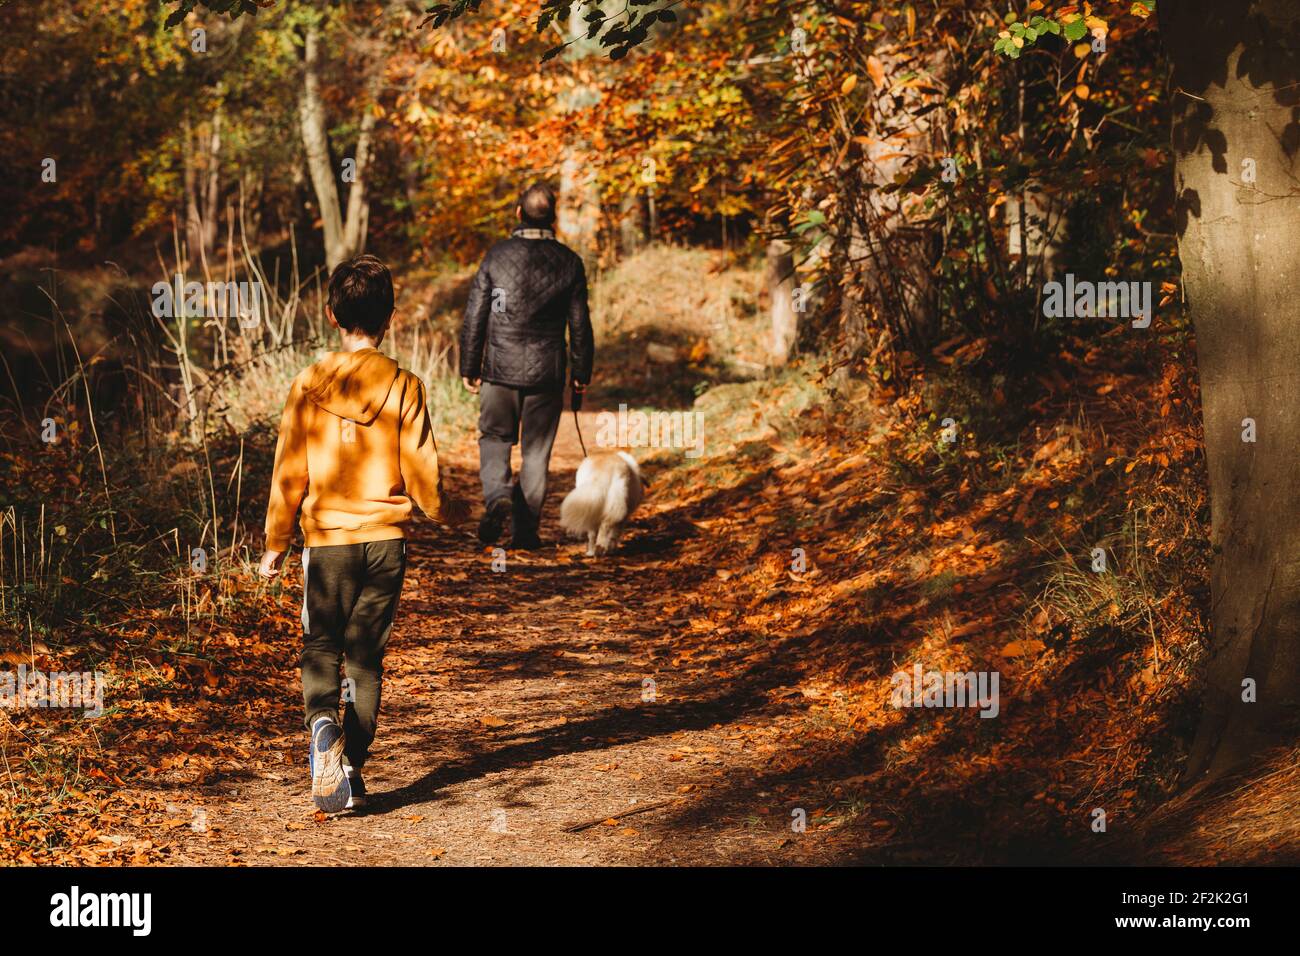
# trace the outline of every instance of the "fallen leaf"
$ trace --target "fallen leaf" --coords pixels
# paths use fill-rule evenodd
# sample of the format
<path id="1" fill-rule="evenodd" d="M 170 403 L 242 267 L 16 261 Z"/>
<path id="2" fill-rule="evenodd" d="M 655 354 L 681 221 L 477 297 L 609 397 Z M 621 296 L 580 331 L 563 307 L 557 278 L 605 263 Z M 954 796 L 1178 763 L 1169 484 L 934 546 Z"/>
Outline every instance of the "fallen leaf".
<path id="1" fill-rule="evenodd" d="M 1020 656 L 1039 652 L 1045 649 L 1044 642 L 1034 639 L 1024 639 L 1026 640 L 1008 642 L 1000 651 L 1001 656 L 1008 657 Z"/>
<path id="2" fill-rule="evenodd" d="M 867 60 L 867 70 L 873 82 L 878 86 L 883 86 L 885 75 L 883 66 L 880 60 L 872 54 Z"/>

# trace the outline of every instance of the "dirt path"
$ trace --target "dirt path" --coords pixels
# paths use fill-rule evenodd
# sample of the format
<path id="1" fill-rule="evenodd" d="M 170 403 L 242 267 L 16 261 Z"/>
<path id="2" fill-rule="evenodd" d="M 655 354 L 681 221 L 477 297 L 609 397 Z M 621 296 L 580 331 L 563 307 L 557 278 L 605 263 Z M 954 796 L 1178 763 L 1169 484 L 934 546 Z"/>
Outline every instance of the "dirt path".
<path id="1" fill-rule="evenodd" d="M 761 789 L 781 746 L 775 741 L 799 730 L 807 714 L 794 707 L 780 667 L 749 668 L 762 679 L 737 679 L 741 649 L 720 644 L 712 654 L 678 657 L 672 636 L 692 608 L 691 584 L 714 572 L 679 559 L 677 549 L 688 522 L 668 519 L 673 503 L 653 499 L 653 492 L 616 558 L 587 560 L 569 541 L 534 554 L 510 552 L 504 572 L 493 572 L 491 550 L 431 529 L 412 543 L 406 587 L 389 653 L 380 733 L 366 776 L 372 803 L 363 813 L 316 816 L 307 797 L 306 731 L 278 720 L 247 773 L 189 795 L 172 792 L 172 812 L 200 823 L 174 829 L 170 859 L 177 863 L 270 865 L 752 863 L 827 860 L 838 855 L 831 844 L 791 830 L 796 795 Z M 565 416 L 552 465 L 554 483 L 543 534 L 556 541 L 555 512 L 581 458 L 571 416 Z M 449 481 L 456 493 L 473 495 L 477 482 L 470 448 L 449 456 Z M 613 818 L 652 804 L 654 808 L 570 833 L 571 824 Z M 584 413 L 584 434 L 595 435 L 594 413 Z"/>

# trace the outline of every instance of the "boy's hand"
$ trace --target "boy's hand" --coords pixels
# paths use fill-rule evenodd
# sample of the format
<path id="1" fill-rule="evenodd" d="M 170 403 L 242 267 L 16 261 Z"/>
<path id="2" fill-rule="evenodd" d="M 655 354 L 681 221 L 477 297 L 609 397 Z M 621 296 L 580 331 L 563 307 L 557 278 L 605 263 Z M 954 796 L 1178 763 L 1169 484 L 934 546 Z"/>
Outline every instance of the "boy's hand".
<path id="1" fill-rule="evenodd" d="M 444 495 L 441 506 L 441 516 L 447 525 L 454 528 L 460 527 L 469 519 L 470 511 L 468 503 L 457 497 Z"/>
<path id="2" fill-rule="evenodd" d="M 462 381 L 465 388 L 472 394 L 478 394 L 480 390 L 480 379 L 476 378 L 471 378 L 462 376 Z"/>
<path id="3" fill-rule="evenodd" d="M 259 568 L 259 573 L 263 578 L 272 579 L 279 575 L 281 566 L 285 555 L 284 551 L 265 550 L 262 556 Z"/>

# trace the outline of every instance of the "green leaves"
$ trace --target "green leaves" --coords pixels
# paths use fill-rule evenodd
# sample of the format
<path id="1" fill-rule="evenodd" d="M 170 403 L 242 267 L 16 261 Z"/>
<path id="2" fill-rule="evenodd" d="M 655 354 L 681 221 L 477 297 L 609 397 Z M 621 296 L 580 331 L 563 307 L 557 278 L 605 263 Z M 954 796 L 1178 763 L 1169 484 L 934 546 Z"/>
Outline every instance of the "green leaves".
<path id="1" fill-rule="evenodd" d="M 801 235 L 811 229 L 824 224 L 827 221 L 825 215 L 819 210 L 812 210 L 805 214 L 795 226 L 793 230 L 796 235 Z"/>
<path id="2" fill-rule="evenodd" d="M 1086 24 L 1082 18 L 1073 20 L 1064 26 L 1064 35 L 1067 40 L 1071 42 L 1077 41 L 1087 34 L 1088 30 Z"/>
<path id="3" fill-rule="evenodd" d="M 1008 28 L 1000 32 L 994 43 L 994 51 L 1003 54 L 1012 59 L 1018 58 L 1027 46 L 1031 46 L 1044 35 L 1049 34 L 1059 36 L 1063 35 L 1068 40 L 1077 40 L 1087 32 L 1086 22 L 1076 14 L 1068 24 L 1038 14 L 1022 22 L 1015 13 L 1009 13 L 1003 18 Z"/>

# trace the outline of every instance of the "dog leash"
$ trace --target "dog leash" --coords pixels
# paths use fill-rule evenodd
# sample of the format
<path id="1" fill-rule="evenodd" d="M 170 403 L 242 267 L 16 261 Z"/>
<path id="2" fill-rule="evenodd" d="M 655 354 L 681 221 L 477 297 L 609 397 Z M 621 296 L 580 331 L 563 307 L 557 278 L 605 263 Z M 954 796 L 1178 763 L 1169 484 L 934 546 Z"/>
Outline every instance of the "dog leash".
<path id="1" fill-rule="evenodd" d="M 588 457 L 579 422 L 578 411 L 581 408 L 583 391 L 582 393 L 575 384 L 571 391 L 571 409 L 573 416 L 575 427 L 583 454 L 584 458 Z"/>
<path id="2" fill-rule="evenodd" d="M 580 444 L 585 459 L 588 455 L 582 435 L 576 410 L 573 415 L 575 426 Z"/>

